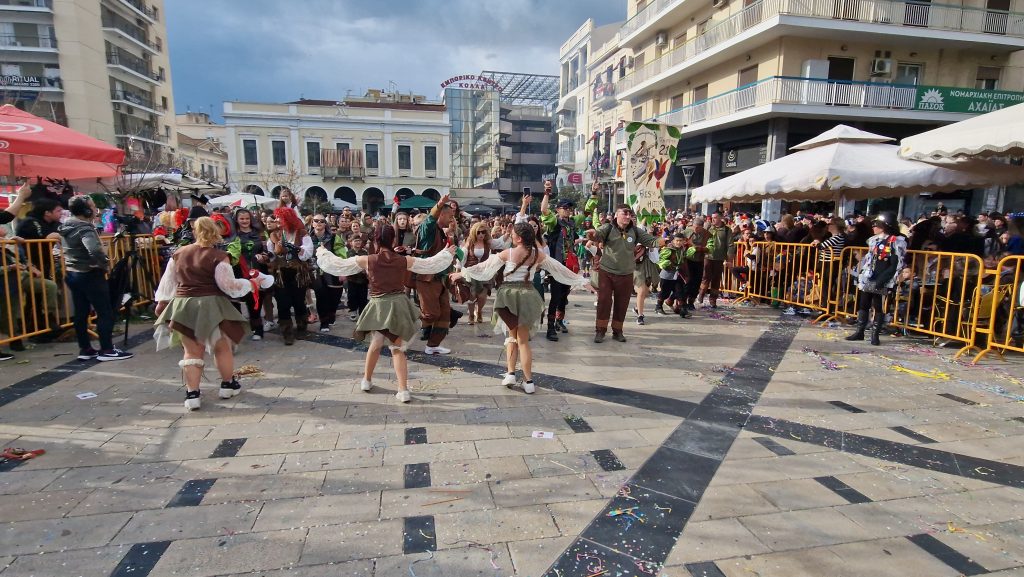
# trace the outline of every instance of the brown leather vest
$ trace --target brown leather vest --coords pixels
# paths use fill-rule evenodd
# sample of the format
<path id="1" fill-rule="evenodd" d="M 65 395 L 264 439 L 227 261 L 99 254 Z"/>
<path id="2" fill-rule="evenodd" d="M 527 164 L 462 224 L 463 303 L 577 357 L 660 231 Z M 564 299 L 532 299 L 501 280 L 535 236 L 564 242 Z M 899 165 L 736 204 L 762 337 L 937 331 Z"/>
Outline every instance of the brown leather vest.
<path id="1" fill-rule="evenodd" d="M 474 245 L 466 250 L 465 267 L 470 267 L 485 261 L 489 258 L 491 251 L 489 243 L 485 244 L 483 256 L 479 258 L 476 257 L 475 252 L 476 246 Z"/>
<path id="2" fill-rule="evenodd" d="M 383 250 L 377 254 L 368 256 L 367 274 L 369 281 L 369 296 L 381 296 L 389 294 L 405 293 L 406 289 L 405 283 L 408 267 L 406 257 L 387 250 Z"/>
<path id="3" fill-rule="evenodd" d="M 217 285 L 215 279 L 215 269 L 218 263 L 229 259 L 228 254 L 222 250 L 193 244 L 177 250 L 173 256 L 175 263 L 177 279 L 179 284 L 175 295 L 181 297 L 226 296 Z"/>

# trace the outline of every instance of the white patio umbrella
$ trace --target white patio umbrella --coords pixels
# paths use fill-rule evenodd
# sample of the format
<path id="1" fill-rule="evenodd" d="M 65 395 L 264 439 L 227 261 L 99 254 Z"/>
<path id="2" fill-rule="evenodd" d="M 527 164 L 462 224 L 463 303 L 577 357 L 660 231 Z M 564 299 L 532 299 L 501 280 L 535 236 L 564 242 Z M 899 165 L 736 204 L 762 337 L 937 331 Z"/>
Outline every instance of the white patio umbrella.
<path id="1" fill-rule="evenodd" d="M 842 125 L 837 126 L 819 136 L 793 147 L 797 152 L 695 189 L 693 202 L 753 202 L 768 199 L 795 201 L 835 201 L 893 197 L 929 191 L 938 192 L 1010 184 L 1024 181 L 1024 168 L 982 161 L 974 163 L 955 163 L 956 169 L 902 158 L 898 154 L 899 146 L 884 143 L 893 139 Z"/>
<path id="2" fill-rule="evenodd" d="M 234 193 L 210 199 L 207 206 L 211 208 L 216 208 L 224 206 L 238 206 L 247 207 L 255 205 L 263 207 L 277 206 L 281 202 L 277 198 L 246 193 Z"/>
<path id="3" fill-rule="evenodd" d="M 986 158 L 996 156 L 1024 156 L 1024 104 L 1018 104 L 981 115 L 902 139 L 900 146 L 900 155 L 905 158 L 920 160 L 970 158 Z"/>

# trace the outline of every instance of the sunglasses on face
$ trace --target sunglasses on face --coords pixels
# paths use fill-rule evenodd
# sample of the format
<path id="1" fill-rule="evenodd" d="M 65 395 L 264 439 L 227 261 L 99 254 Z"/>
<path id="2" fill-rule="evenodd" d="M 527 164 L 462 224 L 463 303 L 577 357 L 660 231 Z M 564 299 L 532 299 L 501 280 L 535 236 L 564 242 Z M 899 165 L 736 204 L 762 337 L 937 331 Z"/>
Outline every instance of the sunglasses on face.
<path id="1" fill-rule="evenodd" d="M 324 219 L 313 219 L 312 222 L 317 223 L 325 223 L 328 222 Z"/>

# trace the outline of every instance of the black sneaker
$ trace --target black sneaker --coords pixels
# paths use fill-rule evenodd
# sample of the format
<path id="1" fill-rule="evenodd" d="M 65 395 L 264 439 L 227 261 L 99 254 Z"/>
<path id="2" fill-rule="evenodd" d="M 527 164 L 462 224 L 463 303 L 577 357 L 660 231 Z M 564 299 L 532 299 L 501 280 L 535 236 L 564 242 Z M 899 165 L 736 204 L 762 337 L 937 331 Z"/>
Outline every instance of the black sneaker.
<path id="1" fill-rule="evenodd" d="M 695 305 L 693 304 L 687 304 L 686 306 L 687 310 L 691 311 L 695 311 L 696 309 Z"/>
<path id="2" fill-rule="evenodd" d="M 645 316 L 643 315 L 639 315 L 636 320 L 636 323 L 641 326 L 645 325 Z"/>
<path id="3" fill-rule="evenodd" d="M 99 352 L 96 359 L 101 362 L 126 360 L 133 358 L 134 354 L 129 352 L 123 351 L 115 348 L 108 351 L 103 351 Z"/>
<path id="4" fill-rule="evenodd" d="M 227 399 L 235 396 L 240 393 L 241 386 L 237 379 L 234 378 L 230 381 L 222 381 L 220 386 L 219 395 L 220 399 Z"/>
<path id="5" fill-rule="evenodd" d="M 26 351 L 26 347 L 22 339 L 10 341 L 9 345 L 12 351 L 18 352 L 22 352 Z"/>
<path id="6" fill-rule="evenodd" d="M 81 350 L 77 358 L 78 360 L 83 361 L 93 360 L 96 359 L 99 353 L 93 348 Z"/>
<path id="7" fill-rule="evenodd" d="M 601 343 L 603 342 L 605 338 L 605 334 L 603 333 L 596 333 L 594 339 L 594 343 Z"/>
<path id="8" fill-rule="evenodd" d="M 200 393 L 199 389 L 194 391 L 187 391 L 186 396 L 184 403 L 185 408 L 190 411 L 199 410 L 201 402 L 200 397 Z"/>
<path id="9" fill-rule="evenodd" d="M 11 360 L 15 358 L 14 355 L 0 351 L 0 361 L 4 361 Z"/>

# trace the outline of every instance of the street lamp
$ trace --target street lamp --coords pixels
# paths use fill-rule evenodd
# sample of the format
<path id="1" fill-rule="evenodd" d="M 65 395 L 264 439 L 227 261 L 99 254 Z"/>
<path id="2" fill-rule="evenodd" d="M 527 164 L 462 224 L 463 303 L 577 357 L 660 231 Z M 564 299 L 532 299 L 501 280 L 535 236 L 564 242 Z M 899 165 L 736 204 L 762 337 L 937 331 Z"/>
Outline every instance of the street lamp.
<path id="1" fill-rule="evenodd" d="M 689 197 L 691 180 L 695 171 L 695 166 L 692 165 L 680 166 L 685 181 L 684 202 L 684 209 L 688 214 L 689 210 Z"/>

